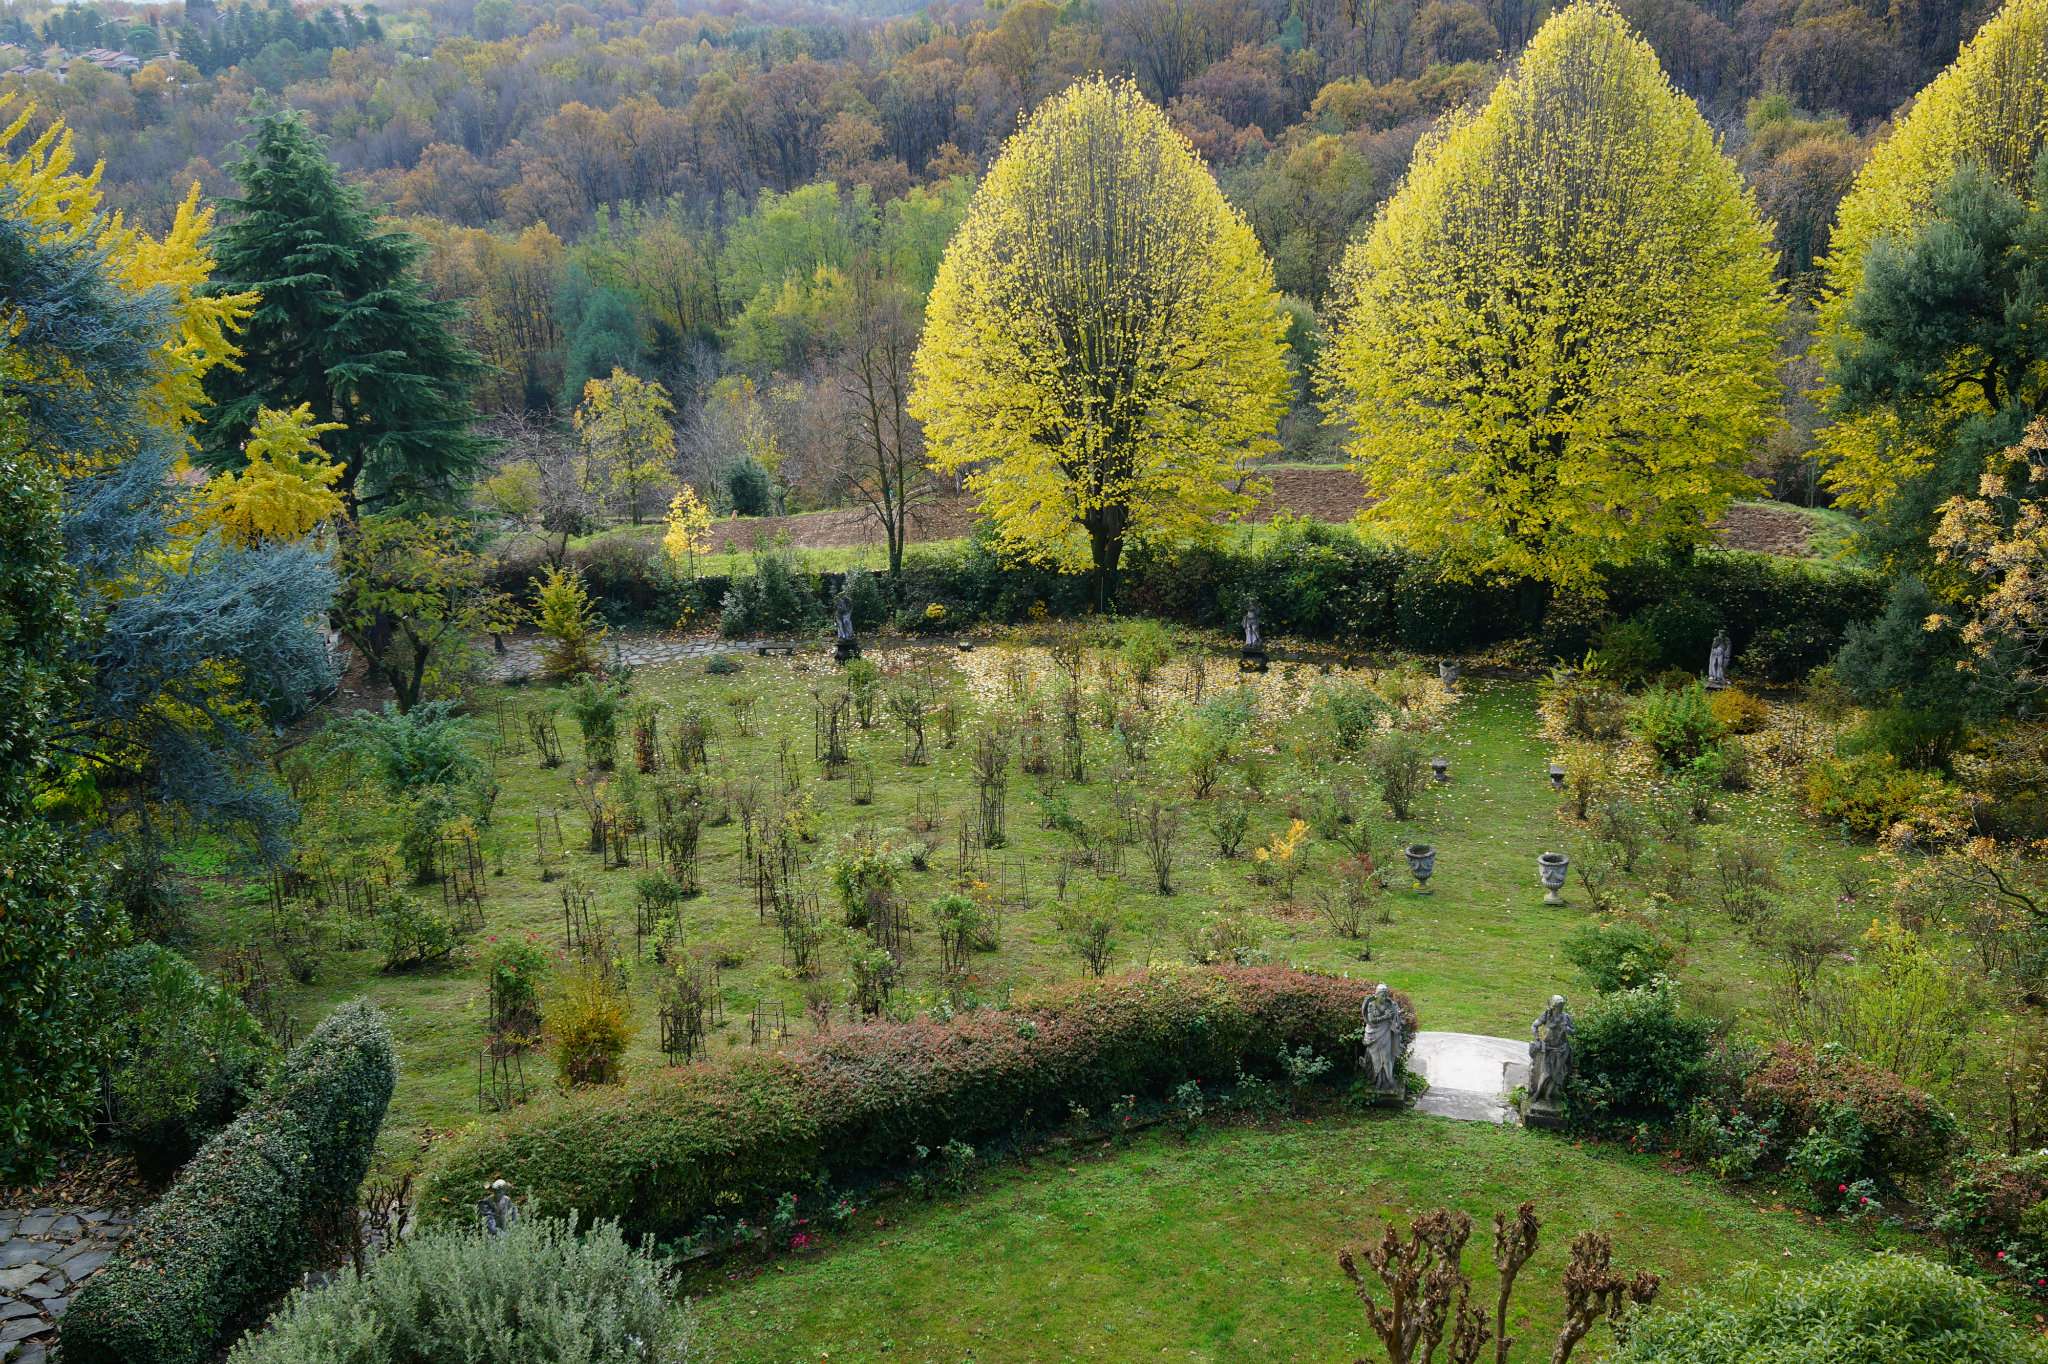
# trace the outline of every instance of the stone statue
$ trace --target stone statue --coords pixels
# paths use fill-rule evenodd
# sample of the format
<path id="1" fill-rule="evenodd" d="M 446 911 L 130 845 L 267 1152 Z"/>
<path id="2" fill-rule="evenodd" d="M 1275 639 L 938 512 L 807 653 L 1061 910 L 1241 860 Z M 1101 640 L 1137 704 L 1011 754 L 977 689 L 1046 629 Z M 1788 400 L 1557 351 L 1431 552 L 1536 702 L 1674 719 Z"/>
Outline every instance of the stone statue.
<path id="1" fill-rule="evenodd" d="M 1732 646 L 1725 629 L 1718 630 L 1711 644 L 1705 686 L 1715 690 L 1726 688 L 1728 684 L 1727 672 Z"/>
<path id="2" fill-rule="evenodd" d="M 1532 1025 L 1532 1040 L 1529 1045 L 1530 1075 L 1526 1091 L 1529 1112 L 1555 1117 L 1561 1109 L 1573 1063 L 1572 1037 L 1573 1021 L 1563 996 L 1554 994 L 1548 1006 Z"/>
<path id="3" fill-rule="evenodd" d="M 1247 652 L 1261 650 L 1263 646 L 1256 601 L 1248 601 L 1243 621 L 1244 647 Z"/>
<path id="4" fill-rule="evenodd" d="M 1365 1063 L 1368 1081 L 1383 1095 L 1397 1095 L 1403 1092 L 1399 1063 L 1404 1047 L 1402 1014 L 1386 983 L 1379 983 L 1363 1004 Z"/>
<path id="5" fill-rule="evenodd" d="M 488 1235 L 502 1235 L 520 1220 L 518 1207 L 511 1198 L 509 1183 L 499 1178 L 490 1185 L 488 1196 L 477 1204 L 481 1229 Z"/>
<path id="6" fill-rule="evenodd" d="M 834 602 L 835 618 L 835 660 L 843 664 L 860 656 L 860 649 L 855 634 L 852 605 L 849 593 L 842 589 L 837 595 Z"/>

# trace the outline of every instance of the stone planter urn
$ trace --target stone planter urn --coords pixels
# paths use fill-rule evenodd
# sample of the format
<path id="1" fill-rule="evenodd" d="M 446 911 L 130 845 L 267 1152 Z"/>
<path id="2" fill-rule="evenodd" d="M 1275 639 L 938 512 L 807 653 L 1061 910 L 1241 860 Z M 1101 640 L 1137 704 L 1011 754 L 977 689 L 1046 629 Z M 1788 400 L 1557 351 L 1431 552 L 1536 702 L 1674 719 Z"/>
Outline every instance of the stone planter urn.
<path id="1" fill-rule="evenodd" d="M 1561 764 L 1552 763 L 1548 765 L 1547 774 L 1554 790 L 1560 792 L 1564 790 L 1566 770 Z"/>
<path id="2" fill-rule="evenodd" d="M 1433 873 L 1436 853 L 1432 844 L 1411 844 L 1403 851 L 1416 883 L 1418 893 L 1430 894 L 1427 883 Z"/>
<path id="3" fill-rule="evenodd" d="M 1559 905 L 1564 903 L 1561 893 L 1566 883 L 1570 863 L 1567 855 L 1553 852 L 1544 852 L 1538 858 L 1539 877 L 1545 889 L 1544 904 Z"/>
<path id="4" fill-rule="evenodd" d="M 1440 756 L 1430 759 L 1429 765 L 1434 775 L 1435 781 L 1440 784 L 1447 784 L 1449 780 L 1448 771 L 1448 760 Z"/>
<path id="5" fill-rule="evenodd" d="M 1459 680 L 1460 666 L 1456 661 L 1443 660 L 1438 663 L 1438 673 L 1440 681 L 1447 686 L 1453 685 Z"/>

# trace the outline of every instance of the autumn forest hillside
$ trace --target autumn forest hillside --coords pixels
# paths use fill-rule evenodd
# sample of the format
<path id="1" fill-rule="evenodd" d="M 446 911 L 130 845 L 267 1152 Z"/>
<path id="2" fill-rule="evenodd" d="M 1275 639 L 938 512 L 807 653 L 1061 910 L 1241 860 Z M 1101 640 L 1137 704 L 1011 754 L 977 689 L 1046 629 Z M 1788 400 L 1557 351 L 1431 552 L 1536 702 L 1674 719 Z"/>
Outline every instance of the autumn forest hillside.
<path id="1" fill-rule="evenodd" d="M 33 97 L 39 124 L 61 119 L 76 133 L 81 161 L 103 157 L 107 204 L 160 228 L 194 180 L 210 198 L 234 193 L 230 169 L 249 114 L 268 100 L 304 109 L 344 173 L 430 245 L 422 266 L 436 295 L 465 304 L 467 337 L 488 362 L 478 402 L 518 444 L 561 443 L 587 380 L 624 367 L 673 395 L 682 478 L 722 500 L 731 449 L 757 451 L 775 475 L 770 511 L 844 505 L 842 370 L 869 309 L 847 285 L 876 254 L 915 313 L 972 187 L 1020 115 L 1086 72 L 1129 73 L 1199 150 L 1254 230 L 1294 314 L 1290 340 L 1305 374 L 1338 255 L 1402 178 L 1417 139 L 1444 112 L 1486 92 L 1551 9 L 1526 0 L 1019 0 L 1006 4 L 583 4 L 411 0 L 357 8 L 195 3 L 10 9 L 0 26 L 0 86 Z M 1852 4 L 1845 0 L 1627 0 L 1619 7 L 1724 140 L 1776 232 L 1781 275 L 1806 294 L 1838 200 L 1893 111 L 1948 62 L 1989 11 L 1979 0 Z M 1811 416 L 1794 397 L 1788 426 L 1761 452 L 1779 495 L 1811 504 L 1819 487 L 1806 453 Z M 1303 383 L 1281 433 L 1285 455 L 1320 461 L 1336 457 Z M 55 46 L 133 53 L 136 72 L 61 57 Z"/>

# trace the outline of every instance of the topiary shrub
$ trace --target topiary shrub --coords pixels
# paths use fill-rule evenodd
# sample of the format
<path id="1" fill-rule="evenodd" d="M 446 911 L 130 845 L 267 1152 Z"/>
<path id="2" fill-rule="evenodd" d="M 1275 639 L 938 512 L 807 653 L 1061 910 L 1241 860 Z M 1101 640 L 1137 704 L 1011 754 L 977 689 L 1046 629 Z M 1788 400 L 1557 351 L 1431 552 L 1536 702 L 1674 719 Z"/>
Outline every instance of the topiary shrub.
<path id="1" fill-rule="evenodd" d="M 389 1031 L 379 1010 L 359 1001 L 336 1010 L 285 1060 L 260 1098 L 203 1146 L 162 1199 L 145 1211 L 115 1257 L 80 1290 L 64 1320 L 62 1353 L 66 1364 L 190 1364 L 206 1359 L 295 1280 L 312 1250 L 316 1226 L 333 1211 L 354 1202 L 395 1083 L 395 1063 Z"/>
<path id="2" fill-rule="evenodd" d="M 1739 1271 L 1732 1288 L 1723 1295 L 1695 1298 L 1679 1310 L 1652 1312 L 1638 1319 L 1613 1364 L 1880 1364 L 2048 1364 L 2048 1340 L 2020 1329 L 1987 1289 L 1941 1266 L 1916 1257 L 1890 1252 L 1801 1272 L 1774 1273 L 1756 1264 Z"/>
<path id="3" fill-rule="evenodd" d="M 533 1217 L 516 1223 L 503 1235 L 486 1237 L 466 1229 L 428 1230 L 377 1259 L 365 1276 L 348 1269 L 337 1282 L 318 1291 L 297 1291 L 262 1333 L 245 1338 L 228 1356 L 229 1364 L 412 1364 L 416 1361 L 466 1361 L 470 1364 L 526 1364 L 540 1360 L 583 1361 L 587 1364 L 681 1364 L 692 1358 L 693 1320 L 686 1310 L 678 1310 L 663 1262 L 626 1244 L 615 1223 L 598 1223 L 579 1237 L 573 1222 Z"/>
<path id="4" fill-rule="evenodd" d="M 1588 1127 L 1609 1128 L 1641 1122 L 1669 1123 L 1684 1110 L 1707 1077 L 1712 1024 L 1681 1007 L 1674 982 L 1661 977 L 1647 986 L 1602 995 L 1575 1020 L 1576 1066 L 1568 1095 L 1573 1120 Z"/>
<path id="5" fill-rule="evenodd" d="M 1005 1009 L 979 1009 L 945 1022 L 882 1023 L 793 1042 L 776 1054 L 749 1054 L 530 1104 L 499 1123 L 472 1129 L 436 1148 L 423 1189 L 420 1213 L 431 1222 L 466 1220 L 477 1190 L 502 1176 L 529 1193 L 537 1206 L 619 1220 L 631 1235 L 687 1236 L 709 1216 L 750 1216 L 768 1210 L 784 1192 L 887 1174 L 908 1165 L 919 1145 L 936 1150 L 955 1140 L 976 1145 L 1065 1121 L 1072 1104 L 1102 1112 L 1125 1097 L 1162 1101 L 1188 1080 L 1226 1081 L 1239 1072 L 1273 1079 L 1282 1049 L 1309 1048 L 1332 1063 L 1327 1083 L 1356 1076 L 1366 983 L 1273 967 L 1163 970 L 1059 986 Z M 1414 1008 L 1402 1000 L 1413 1036 Z"/>

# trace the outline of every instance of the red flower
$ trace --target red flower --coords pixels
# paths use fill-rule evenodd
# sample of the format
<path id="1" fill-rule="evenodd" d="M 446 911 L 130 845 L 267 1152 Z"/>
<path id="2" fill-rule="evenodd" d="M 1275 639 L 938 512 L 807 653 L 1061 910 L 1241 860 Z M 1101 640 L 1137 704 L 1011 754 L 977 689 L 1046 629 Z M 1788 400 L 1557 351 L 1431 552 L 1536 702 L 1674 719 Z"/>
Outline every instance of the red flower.
<path id="1" fill-rule="evenodd" d="M 1838 1184 L 1838 1192 L 1842 1193 L 1846 1193 L 1848 1187 L 1846 1183 Z"/>

